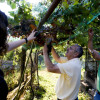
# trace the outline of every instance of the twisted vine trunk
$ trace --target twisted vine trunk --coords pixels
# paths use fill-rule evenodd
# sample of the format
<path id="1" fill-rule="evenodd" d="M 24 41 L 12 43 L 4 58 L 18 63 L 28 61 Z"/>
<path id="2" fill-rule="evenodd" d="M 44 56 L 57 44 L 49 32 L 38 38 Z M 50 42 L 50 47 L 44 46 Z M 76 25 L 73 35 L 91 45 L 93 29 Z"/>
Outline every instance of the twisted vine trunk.
<path id="1" fill-rule="evenodd" d="M 24 81 L 24 77 L 22 77 L 23 72 L 25 67 L 26 56 L 26 52 L 27 50 L 23 47 L 22 46 L 22 50 L 21 61 L 21 71 L 22 83 Z"/>

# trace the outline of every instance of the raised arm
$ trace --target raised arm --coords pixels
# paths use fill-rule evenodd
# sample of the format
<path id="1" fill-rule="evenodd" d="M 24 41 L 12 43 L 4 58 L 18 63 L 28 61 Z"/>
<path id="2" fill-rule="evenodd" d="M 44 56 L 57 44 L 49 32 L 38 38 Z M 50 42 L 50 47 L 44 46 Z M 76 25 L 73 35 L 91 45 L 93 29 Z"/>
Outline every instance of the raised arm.
<path id="1" fill-rule="evenodd" d="M 100 56 L 98 51 L 97 53 L 97 51 L 93 49 L 93 30 L 91 28 L 88 33 L 89 38 L 88 43 L 88 49 L 90 54 L 92 54 L 93 58 L 97 60 L 100 60 Z"/>
<path id="2" fill-rule="evenodd" d="M 46 66 L 48 71 L 50 72 L 57 73 L 61 73 L 57 65 L 53 64 L 50 59 L 47 52 L 47 47 L 46 43 L 43 50 L 44 60 L 45 66 Z"/>
<path id="3" fill-rule="evenodd" d="M 51 50 L 53 58 L 54 58 L 56 62 L 61 63 L 60 57 L 57 53 L 53 47 L 52 46 L 52 50 Z"/>
<path id="4" fill-rule="evenodd" d="M 8 43 L 9 47 L 8 46 L 7 52 L 11 51 L 11 50 L 15 49 L 20 46 L 24 44 L 25 43 L 27 42 L 25 41 L 30 41 L 35 39 L 34 34 L 35 36 L 35 32 L 33 30 L 32 33 L 28 36 L 27 40 L 23 39 L 13 42 Z"/>

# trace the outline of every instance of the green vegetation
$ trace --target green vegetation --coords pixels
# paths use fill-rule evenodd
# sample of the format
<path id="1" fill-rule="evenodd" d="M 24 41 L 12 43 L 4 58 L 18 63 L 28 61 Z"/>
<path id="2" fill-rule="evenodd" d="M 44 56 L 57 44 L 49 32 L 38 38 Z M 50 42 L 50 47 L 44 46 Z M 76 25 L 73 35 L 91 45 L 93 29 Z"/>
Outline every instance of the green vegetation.
<path id="1" fill-rule="evenodd" d="M 56 98 L 55 90 L 54 90 L 57 80 L 59 76 L 59 74 L 57 74 L 46 72 L 48 71 L 44 68 L 40 70 L 39 71 L 39 87 L 38 87 L 36 79 L 35 78 L 35 82 L 32 84 L 35 85 L 34 88 L 34 100 L 56 100 L 57 96 Z M 20 73 L 16 72 L 15 73 L 11 78 L 11 74 L 9 74 L 6 78 L 6 79 L 9 89 L 14 88 L 13 84 L 14 85 L 19 81 L 13 81 L 18 79 L 17 78 L 19 74 Z M 29 85 L 25 91 L 24 90 L 24 94 L 23 97 L 19 100 L 32 100 L 33 91 L 32 93 L 31 88 Z M 79 100 L 90 100 L 90 98 L 88 94 L 80 91 L 79 92 L 78 96 Z M 82 69 L 82 74 L 84 70 L 85 69 Z"/>
<path id="2" fill-rule="evenodd" d="M 46 71 L 43 59 L 43 57 L 41 54 L 39 57 L 39 63 L 38 61 L 39 65 L 38 66 L 40 70 L 39 71 L 39 89 L 38 87 L 36 78 L 35 77 L 35 82 L 33 83 L 34 85 L 34 100 L 56 100 L 57 96 L 56 98 L 55 90 L 54 90 L 57 80 L 59 76 L 59 74 L 56 74 L 47 72 L 47 69 Z M 13 90 L 17 85 L 18 87 L 18 83 L 20 75 L 20 70 L 16 69 L 18 70 L 14 70 L 14 71 L 12 74 L 11 72 L 6 75 L 5 77 L 6 83 L 7 81 L 9 91 Z M 24 100 L 31 100 L 33 95 L 33 92 L 31 90 L 31 86 L 27 86 L 26 90 L 24 92 Z M 90 100 L 89 97 L 90 96 L 86 93 L 84 93 L 80 91 L 78 96 L 79 98 L 79 100 Z M 16 63 L 17 60 L 19 63 L 19 58 L 20 58 L 19 56 L 16 60 L 14 59 L 13 59 L 12 55 L 12 53 L 8 53 L 7 58 L 5 55 L 5 59 L 10 58 L 9 60 L 12 60 L 12 58 Z M 14 58 L 15 58 L 17 58 L 15 57 L 20 55 L 21 48 L 18 49 L 14 51 L 16 51 L 15 54 Z M 81 79 L 83 80 L 84 78 L 84 74 L 85 70 L 86 69 L 82 68 Z M 30 74 L 30 69 L 29 67 L 26 69 L 26 73 L 28 77 Z M 56 47 L 57 50 L 59 54 L 63 56 L 60 50 L 59 51 L 60 47 Z M 56 62 L 54 61 L 56 60 L 52 59 L 52 55 L 51 58 L 54 63 Z M 5 70 L 5 73 L 7 73 L 7 70 Z M 64 49 L 63 52 L 64 54 Z"/>
<path id="3" fill-rule="evenodd" d="M 18 86 L 19 77 L 20 75 L 19 71 L 15 70 L 14 70 L 13 74 L 12 72 L 9 72 L 6 76 L 5 74 L 5 79 L 7 83 L 8 87 L 8 91 L 10 91 L 14 89 L 14 88 Z M 6 71 L 6 73 L 7 73 L 7 72 Z"/>
<path id="4" fill-rule="evenodd" d="M 10 51 L 10 52 L 6 54 L 3 58 L 3 60 L 13 60 L 14 52 L 15 51 Z"/>
<path id="5" fill-rule="evenodd" d="M 52 37 L 53 43 L 55 47 L 59 54 L 59 55 L 63 55 L 62 53 L 66 52 L 66 48 L 71 45 L 75 43 L 77 43 L 83 47 L 87 48 L 88 34 L 87 36 L 88 30 L 88 29 L 92 28 L 94 32 L 94 46 L 96 49 L 100 48 L 100 36 L 99 38 L 100 32 L 100 8 L 99 3 L 100 5 L 100 0 L 62 0 L 51 15 L 44 25 L 44 26 L 40 33 L 41 33 L 43 37 L 44 32 L 45 34 L 49 33 Z M 15 11 L 11 11 L 10 14 L 13 18 L 8 18 L 9 22 L 9 28 L 8 33 L 12 35 L 14 37 L 18 37 L 22 36 L 22 38 L 29 35 L 31 31 L 39 25 L 39 20 L 42 19 L 47 11 L 53 0 L 46 0 L 34 6 L 30 3 L 27 2 L 27 0 L 14 0 L 14 2 L 11 2 L 11 0 L 1 0 L 1 2 L 7 1 L 7 4 L 11 6 L 12 9 L 19 8 Z M 56 74 L 48 73 L 45 69 L 44 71 L 41 67 L 42 65 L 44 69 L 43 55 L 39 56 L 39 61 L 38 65 L 41 70 L 39 70 L 39 80 L 40 85 L 38 89 L 38 85 L 34 83 L 35 87 L 34 88 L 34 92 L 35 100 L 49 100 L 56 99 L 56 97 L 54 89 L 58 76 L 58 74 Z M 21 68 L 20 64 L 24 65 L 25 64 L 25 60 L 21 59 L 25 52 L 23 54 L 21 48 L 20 48 L 10 52 L 2 59 L 5 60 L 13 60 L 13 65 L 19 65 Z M 18 71 L 14 71 L 14 73 L 7 74 L 5 77 L 6 80 L 8 85 L 9 91 L 11 90 L 18 85 L 18 80 L 20 75 Z M 32 93 L 31 88 L 32 87 L 28 86 L 24 93 L 24 100 L 31 100 L 32 98 Z M 80 90 L 79 96 L 79 100 L 89 100 L 89 98 L 88 94 L 81 93 L 81 91 Z M 33 53 L 37 50 L 35 49 L 41 50 L 41 46 L 38 42 L 38 44 L 34 44 L 33 48 Z M 27 51 L 30 47 L 31 43 L 26 45 L 23 46 Z M 82 69 L 82 73 L 81 75 L 83 80 L 84 73 L 85 69 Z M 45 40 L 45 38 L 40 37 L 38 41 L 36 42 L 40 41 L 41 43 L 41 39 Z M 36 12 L 38 12 L 37 16 L 31 13 L 38 11 Z M 85 58 L 85 52 L 84 55 L 82 59 L 84 60 Z M 26 75 L 30 75 L 29 74 L 30 68 Z M 26 60 L 27 58 L 29 56 L 26 56 Z M 24 70 L 24 66 L 22 70 Z M 6 69 L 5 74 L 7 71 Z M 55 62 L 54 59 L 53 62 Z"/>

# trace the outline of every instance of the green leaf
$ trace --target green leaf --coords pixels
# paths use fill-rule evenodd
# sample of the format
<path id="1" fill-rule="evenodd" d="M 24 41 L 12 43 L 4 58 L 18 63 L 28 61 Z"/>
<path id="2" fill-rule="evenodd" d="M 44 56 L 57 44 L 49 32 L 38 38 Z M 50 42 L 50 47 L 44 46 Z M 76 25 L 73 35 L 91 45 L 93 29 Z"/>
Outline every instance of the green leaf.
<path id="1" fill-rule="evenodd" d="M 11 6 L 11 1 L 9 0 L 7 0 L 7 4 Z"/>
<path id="2" fill-rule="evenodd" d="M 14 9 L 16 8 L 16 3 L 11 3 L 11 8 Z"/>
<path id="3" fill-rule="evenodd" d="M 10 11 L 12 12 L 9 12 L 11 16 L 14 16 L 15 15 L 14 12 Z"/>
<path id="4" fill-rule="evenodd" d="M 74 5 L 77 5 L 79 2 L 75 0 Z"/>
<path id="5" fill-rule="evenodd" d="M 66 1 L 66 0 L 65 1 L 65 2 L 62 3 L 64 7 L 68 8 L 69 6 Z"/>

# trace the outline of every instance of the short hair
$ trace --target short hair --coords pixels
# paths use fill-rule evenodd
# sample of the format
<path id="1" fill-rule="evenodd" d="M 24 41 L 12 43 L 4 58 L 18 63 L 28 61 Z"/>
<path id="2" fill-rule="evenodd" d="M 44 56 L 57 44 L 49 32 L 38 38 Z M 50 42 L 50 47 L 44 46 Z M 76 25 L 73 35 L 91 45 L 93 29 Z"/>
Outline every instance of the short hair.
<path id="1" fill-rule="evenodd" d="M 83 48 L 77 44 L 74 45 L 77 46 L 76 51 L 80 54 L 76 57 L 80 58 L 83 54 Z"/>

